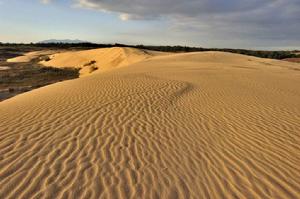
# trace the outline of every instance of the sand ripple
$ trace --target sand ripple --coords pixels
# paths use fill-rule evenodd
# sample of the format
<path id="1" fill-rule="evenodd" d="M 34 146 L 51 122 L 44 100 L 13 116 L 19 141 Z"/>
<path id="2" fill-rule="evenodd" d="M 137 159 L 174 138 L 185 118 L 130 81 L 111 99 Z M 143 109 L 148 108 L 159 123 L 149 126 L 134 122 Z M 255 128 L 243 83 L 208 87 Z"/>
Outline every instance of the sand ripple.
<path id="1" fill-rule="evenodd" d="M 223 53 L 206 55 L 201 63 L 202 53 L 152 59 L 114 71 L 60 83 L 29 92 L 0 103 L 0 198 L 173 198 L 300 198 L 300 192 L 300 133 L 300 81 L 299 74 L 278 62 L 267 66 L 255 60 L 250 62 L 248 57 Z M 237 64 L 229 59 L 240 59 L 239 63 L 244 67 L 236 67 Z M 207 58 L 206 56 L 220 57 L 216 60 Z M 251 71 L 245 67 L 255 68 Z"/>

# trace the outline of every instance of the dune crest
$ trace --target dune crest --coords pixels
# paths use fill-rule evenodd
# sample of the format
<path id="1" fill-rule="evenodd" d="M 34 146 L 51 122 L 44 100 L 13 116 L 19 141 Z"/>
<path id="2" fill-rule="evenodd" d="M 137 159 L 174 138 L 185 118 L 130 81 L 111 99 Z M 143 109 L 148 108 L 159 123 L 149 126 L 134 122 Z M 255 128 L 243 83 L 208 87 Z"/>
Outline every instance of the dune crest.
<path id="1" fill-rule="evenodd" d="M 40 50 L 42 51 L 38 51 L 26 53 L 24 55 L 9 59 L 5 60 L 8 62 L 14 63 L 18 63 L 29 62 L 41 56 L 45 56 L 49 55 L 60 52 L 56 50 Z"/>
<path id="2" fill-rule="evenodd" d="M 147 53 L 132 49 L 104 49 L 87 52 L 73 52 L 55 55 L 49 63 L 59 66 L 81 66 L 93 60 L 108 71 L 104 73 L 95 73 L 87 77 L 55 84 L 23 94 L 0 103 L 0 198 L 168 198 L 212 198 L 216 199 L 231 198 L 261 198 L 265 199 L 280 198 L 300 198 L 300 124 L 300 86 L 299 65 L 292 63 L 219 52 L 185 53 L 162 56 L 154 56 L 154 52 Z"/>
<path id="3" fill-rule="evenodd" d="M 61 53 L 55 54 L 50 56 L 50 61 L 45 61 L 39 62 L 45 66 L 60 67 L 69 67 L 80 68 L 81 70 L 80 72 L 81 76 L 84 76 L 98 70 L 99 71 L 105 71 L 125 66 L 145 60 L 154 56 L 160 55 L 165 53 L 154 52 L 152 51 L 142 50 L 131 48 L 125 48 L 116 47 L 112 48 L 108 48 L 87 50 L 70 52 Z"/>

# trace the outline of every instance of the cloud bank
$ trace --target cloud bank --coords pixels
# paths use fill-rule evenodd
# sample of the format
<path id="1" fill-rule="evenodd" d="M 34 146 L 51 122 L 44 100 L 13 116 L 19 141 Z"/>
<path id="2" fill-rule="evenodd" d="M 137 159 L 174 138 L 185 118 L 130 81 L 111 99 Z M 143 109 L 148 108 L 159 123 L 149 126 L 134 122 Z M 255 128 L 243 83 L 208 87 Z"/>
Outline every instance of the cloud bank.
<path id="1" fill-rule="evenodd" d="M 98 10 L 104 12 L 115 13 L 119 15 L 120 19 L 124 21 L 133 20 L 155 20 L 167 22 L 170 31 L 176 31 L 189 37 L 205 37 L 209 39 L 218 41 L 232 39 L 239 41 L 246 41 L 250 44 L 257 43 L 264 45 L 300 45 L 300 0 L 183 0 L 116 0 L 74 0 L 78 7 Z M 50 0 L 44 0 L 45 3 Z"/>
<path id="2" fill-rule="evenodd" d="M 186 1 L 178 0 L 150 0 L 152 1 L 144 0 L 78 0 L 78 4 L 83 7 L 91 8 L 96 9 L 126 14 L 133 16 L 136 16 L 131 19 L 139 18 L 140 19 L 148 19 L 154 17 L 172 16 L 173 15 L 189 17 L 194 17 L 202 15 L 226 14 L 231 13 L 241 12 L 254 10 L 263 6 L 266 6 L 270 4 L 274 4 L 274 1 L 266 0 L 225 0 L 184 0 Z"/>

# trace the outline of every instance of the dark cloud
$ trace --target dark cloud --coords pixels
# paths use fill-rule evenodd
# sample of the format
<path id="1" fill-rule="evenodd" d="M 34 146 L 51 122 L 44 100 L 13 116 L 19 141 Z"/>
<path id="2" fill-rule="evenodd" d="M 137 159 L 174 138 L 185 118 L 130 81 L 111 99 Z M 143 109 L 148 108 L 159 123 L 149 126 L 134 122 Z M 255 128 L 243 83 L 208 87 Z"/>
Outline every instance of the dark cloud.
<path id="1" fill-rule="evenodd" d="M 244 40 L 250 43 L 258 43 L 262 41 L 267 45 L 273 45 L 278 40 L 284 41 L 288 45 L 294 44 L 300 45 L 300 0 L 205 0 L 140 0 L 77 0 L 78 4 L 82 7 L 90 8 L 119 14 L 122 20 L 164 20 L 169 22 L 170 29 L 176 30 L 187 35 L 202 36 L 226 41 L 228 38 Z"/>
<path id="2" fill-rule="evenodd" d="M 225 0 L 184 0 L 186 1 L 178 0 L 163 0 L 165 1 L 157 0 L 93 0 L 78 0 L 78 2 L 81 6 L 86 7 L 120 13 L 126 13 L 126 14 L 138 17 L 139 19 L 143 18 L 147 19 L 148 18 L 164 16 L 177 15 L 188 16 L 193 17 L 206 14 L 212 15 L 213 14 L 219 14 L 241 12 L 247 11 L 259 8 L 267 5 L 276 2 L 276 0 Z"/>

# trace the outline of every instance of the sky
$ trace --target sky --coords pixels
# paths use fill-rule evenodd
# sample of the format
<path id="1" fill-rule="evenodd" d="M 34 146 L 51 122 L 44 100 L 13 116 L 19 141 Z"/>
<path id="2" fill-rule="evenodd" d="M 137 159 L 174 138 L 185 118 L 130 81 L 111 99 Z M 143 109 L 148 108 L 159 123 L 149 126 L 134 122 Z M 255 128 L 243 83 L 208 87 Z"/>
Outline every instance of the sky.
<path id="1" fill-rule="evenodd" d="M 48 39 L 77 39 L 99 43 L 115 43 L 157 45 L 183 45 L 203 47 L 234 48 L 263 49 L 300 49 L 300 0 L 25 0 L 0 0 L 0 42 L 36 42 Z"/>

